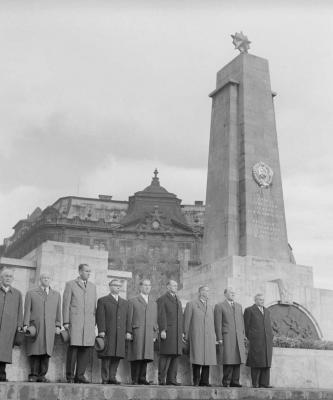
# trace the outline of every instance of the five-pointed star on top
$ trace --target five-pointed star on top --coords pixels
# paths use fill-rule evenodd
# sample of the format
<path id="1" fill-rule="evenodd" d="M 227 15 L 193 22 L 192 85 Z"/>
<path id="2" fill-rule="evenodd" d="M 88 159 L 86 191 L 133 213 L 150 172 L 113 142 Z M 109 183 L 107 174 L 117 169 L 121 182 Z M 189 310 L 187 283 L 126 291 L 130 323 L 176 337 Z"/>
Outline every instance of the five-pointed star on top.
<path id="1" fill-rule="evenodd" d="M 237 49 L 242 53 L 247 53 L 249 48 L 250 48 L 250 43 L 252 43 L 248 40 L 247 36 L 244 35 L 242 31 L 240 33 L 236 33 L 233 35 L 231 35 L 235 49 Z"/>

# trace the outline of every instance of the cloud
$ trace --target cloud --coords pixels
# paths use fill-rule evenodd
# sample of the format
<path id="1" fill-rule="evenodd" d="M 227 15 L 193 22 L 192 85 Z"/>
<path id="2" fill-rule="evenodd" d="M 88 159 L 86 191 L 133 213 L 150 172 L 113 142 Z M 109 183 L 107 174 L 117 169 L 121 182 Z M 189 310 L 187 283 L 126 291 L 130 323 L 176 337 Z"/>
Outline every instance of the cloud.
<path id="1" fill-rule="evenodd" d="M 1 119 L 0 176 L 1 221 L 4 237 L 14 223 L 38 206 L 44 207 L 64 195 L 77 194 L 95 196 L 99 193 L 107 192 L 122 200 L 148 185 L 155 167 L 159 168 L 162 185 L 188 203 L 205 199 L 205 173 L 207 165 L 211 100 L 206 96 L 214 89 L 216 71 L 236 56 L 231 43 L 230 34 L 241 28 L 252 42 L 251 53 L 269 59 L 273 90 L 279 92 L 275 102 L 281 165 L 284 188 L 289 239 L 294 248 L 297 261 L 304 264 L 314 264 L 322 283 L 333 286 L 329 267 L 332 263 L 331 240 L 332 213 L 331 209 L 333 160 L 331 156 L 333 119 L 331 108 L 333 97 L 332 53 L 324 40 L 317 37 L 330 38 L 333 32 L 331 21 L 332 4 L 326 1 L 317 6 L 305 1 L 291 3 L 282 1 L 273 5 L 266 2 L 186 1 L 144 1 L 139 4 L 131 1 L 77 1 L 55 2 L 39 1 L 30 2 L 18 1 L 3 2 L 0 18 L 2 62 L 0 66 L 0 109 Z"/>

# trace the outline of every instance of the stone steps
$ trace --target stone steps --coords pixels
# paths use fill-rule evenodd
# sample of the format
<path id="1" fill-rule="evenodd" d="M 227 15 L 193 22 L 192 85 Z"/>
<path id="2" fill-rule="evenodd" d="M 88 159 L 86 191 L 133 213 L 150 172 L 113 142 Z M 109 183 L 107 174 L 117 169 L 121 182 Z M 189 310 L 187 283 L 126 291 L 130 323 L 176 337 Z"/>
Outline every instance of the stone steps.
<path id="1" fill-rule="evenodd" d="M 0 383 L 0 400 L 76 400 L 147 400 L 218 400 L 289 400 L 333 400 L 333 390 L 325 389 L 282 388 L 264 389 L 255 389 L 246 387 L 242 388 L 202 387 L 182 386 L 178 387 L 166 386 L 143 386 L 123 385 L 119 386 L 96 384 L 38 383 L 14 382 Z"/>

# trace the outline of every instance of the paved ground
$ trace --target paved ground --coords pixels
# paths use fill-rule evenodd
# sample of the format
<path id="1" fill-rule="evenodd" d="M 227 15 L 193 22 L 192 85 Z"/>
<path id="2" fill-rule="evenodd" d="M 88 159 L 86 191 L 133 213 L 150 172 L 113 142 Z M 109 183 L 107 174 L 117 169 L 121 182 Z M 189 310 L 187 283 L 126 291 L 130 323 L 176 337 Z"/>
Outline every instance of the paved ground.
<path id="1" fill-rule="evenodd" d="M 119 386 L 95 384 L 76 384 L 54 383 L 45 384 L 39 383 L 13 382 L 0 383 L 0 400 L 108 400 L 199 400 L 290 400 L 333 400 L 333 390 L 321 390 L 294 388 L 287 389 L 283 388 L 264 389 L 242 388 L 238 389 L 234 388 L 226 388 L 218 387 L 206 388 L 186 386 L 177 387 L 165 386 L 137 386 L 125 385 Z"/>

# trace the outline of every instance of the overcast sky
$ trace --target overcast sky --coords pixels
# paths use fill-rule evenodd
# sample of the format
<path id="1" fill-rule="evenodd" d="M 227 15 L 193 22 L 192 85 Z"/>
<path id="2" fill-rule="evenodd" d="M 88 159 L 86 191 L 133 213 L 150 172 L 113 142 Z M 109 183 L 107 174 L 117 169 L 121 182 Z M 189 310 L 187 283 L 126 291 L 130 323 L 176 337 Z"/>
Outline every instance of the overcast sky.
<path id="1" fill-rule="evenodd" d="M 96 197 L 100 193 L 113 195 L 115 199 L 124 200 L 149 184 L 155 167 L 159 168 L 161 184 L 187 203 L 205 199 L 211 102 L 207 95 L 215 88 L 216 72 L 237 55 L 229 35 L 241 30 L 252 40 L 250 53 L 269 59 L 272 89 L 278 93 L 275 104 L 288 233 L 297 263 L 314 266 L 315 286 L 333 289 L 333 159 L 331 155 L 333 142 L 333 56 L 331 39 L 333 35 L 333 5 L 328 1 L 315 2 L 299 1 L 157 1 L 98 1 L 11 1 L 2 0 L 0 8 L 0 129 L 1 135 L 0 158 L 0 215 L 1 239 L 12 234 L 12 225 L 39 206 L 43 208 L 62 196 L 75 195 Z"/>

